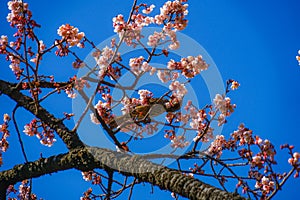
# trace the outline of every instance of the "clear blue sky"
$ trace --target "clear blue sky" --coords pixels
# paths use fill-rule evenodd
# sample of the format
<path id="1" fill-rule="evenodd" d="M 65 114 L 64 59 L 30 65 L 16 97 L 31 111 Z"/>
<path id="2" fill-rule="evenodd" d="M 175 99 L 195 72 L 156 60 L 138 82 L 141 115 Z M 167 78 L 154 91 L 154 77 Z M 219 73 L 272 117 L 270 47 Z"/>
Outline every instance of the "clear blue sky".
<path id="1" fill-rule="evenodd" d="M 242 85 L 237 91 L 231 94 L 232 101 L 237 104 L 237 109 L 228 120 L 228 124 L 224 127 L 223 134 L 228 134 L 235 130 L 239 123 L 243 122 L 257 134 L 264 138 L 268 138 L 277 146 L 284 143 L 296 144 L 296 149 L 300 150 L 299 135 L 299 129 L 300 119 L 299 115 L 300 107 L 299 101 L 300 93 L 300 68 L 295 58 L 300 45 L 299 10 L 300 2 L 296 0 L 283 1 L 259 0 L 248 1 L 232 0 L 222 1 L 200 0 L 190 0 L 189 5 L 189 24 L 184 33 L 194 39 L 202 45 L 214 60 L 224 80 L 231 78 L 239 81 Z M 68 23 L 76 26 L 97 44 L 113 35 L 112 18 L 119 13 L 128 14 L 132 1 L 115 0 L 107 1 L 90 0 L 86 1 L 71 1 L 45 0 L 43 1 L 29 1 L 29 6 L 33 13 L 33 17 L 43 26 L 39 31 L 40 37 L 47 44 L 57 38 L 56 31 L 61 24 Z M 68 199 L 77 199 L 89 185 L 81 180 L 81 174 L 75 171 L 69 171 L 46 176 L 34 181 L 34 191 L 41 197 L 48 199 L 62 199 L 58 196 L 64 196 Z M 32 160 L 36 159 L 41 151 L 46 156 L 59 152 L 66 152 L 65 147 L 59 142 L 50 149 L 37 144 L 38 140 L 24 136 L 24 140 L 30 144 L 26 148 Z M 14 130 L 10 139 L 11 147 L 4 157 L 4 169 L 11 167 L 22 160 Z M 57 75 L 57 80 L 64 80 L 66 73 L 70 76 L 76 72 L 71 70 L 71 65 L 65 66 L 64 60 L 54 61 L 45 61 L 45 72 L 52 73 L 60 71 Z M 136 192 L 135 199 L 171 199 L 170 194 L 166 192 L 159 192 L 159 189 L 155 189 L 154 194 L 150 194 L 150 187 L 138 186 Z M 294 199 L 299 195 L 295 192 L 300 188 L 300 180 L 291 179 L 274 199 Z M 4 34 L 10 36 L 12 32 L 5 18 L 8 12 L 5 0 L 0 2 L 0 35 Z M 71 101 L 65 101 L 60 108 L 54 101 L 48 106 L 60 114 L 63 111 L 71 112 Z M 1 67 L 0 79 L 8 78 L 12 81 L 13 77 L 7 64 L 0 57 Z M 0 115 L 6 112 L 10 113 L 12 104 L 8 102 L 8 97 L 0 96 Z M 286 155 L 278 150 L 279 156 L 278 161 L 283 164 L 280 168 L 288 167 Z M 20 121 L 20 127 L 31 119 L 31 115 L 24 115 Z M 156 1 L 159 7 L 163 1 Z"/>

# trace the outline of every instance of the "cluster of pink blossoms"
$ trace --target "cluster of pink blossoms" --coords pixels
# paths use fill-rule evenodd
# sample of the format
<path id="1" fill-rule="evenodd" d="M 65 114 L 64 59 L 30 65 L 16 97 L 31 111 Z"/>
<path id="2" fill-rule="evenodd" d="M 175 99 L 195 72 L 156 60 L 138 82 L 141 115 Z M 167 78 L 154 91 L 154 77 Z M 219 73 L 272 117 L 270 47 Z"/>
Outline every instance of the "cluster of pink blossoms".
<path id="1" fill-rule="evenodd" d="M 219 94 L 215 99 L 215 106 L 213 110 L 213 106 L 207 106 L 211 110 L 207 113 L 206 109 L 198 109 L 194 106 L 193 106 L 191 101 L 188 101 L 184 109 L 188 112 L 184 114 L 180 112 L 176 114 L 168 113 L 166 117 L 168 122 L 170 123 L 174 121 L 177 122 L 182 122 L 185 126 L 189 122 L 190 127 L 195 130 L 197 134 L 193 140 L 195 142 L 199 141 L 200 138 L 202 142 L 207 142 L 213 138 L 213 130 L 210 126 L 208 115 L 212 121 L 219 110 L 222 113 L 218 116 L 223 116 L 222 119 L 222 123 L 225 123 L 225 118 L 231 114 L 235 105 L 232 105 L 229 98 L 224 98 Z M 181 99 L 186 92 L 183 84 L 179 84 L 178 80 L 173 88 L 175 82 L 172 83 L 170 88 L 172 91 L 175 87 L 177 90 L 172 94 L 177 98 Z M 220 117 L 218 118 L 220 126 Z M 180 87 L 177 86 L 180 85 Z"/>
<path id="2" fill-rule="evenodd" d="M 24 27 L 23 13 L 29 12 L 28 14 L 32 15 L 31 14 L 28 9 L 28 3 L 23 3 L 22 0 L 15 0 L 7 2 L 8 8 L 11 12 L 7 15 L 7 21 L 10 22 L 12 27 L 16 27 L 15 26 L 20 30 Z"/>
<path id="3" fill-rule="evenodd" d="M 225 97 L 225 98 L 221 95 L 220 94 L 216 94 L 216 95 L 213 101 L 216 108 L 217 109 L 223 114 L 226 116 L 227 116 L 231 113 L 232 113 L 234 109 L 236 106 L 235 104 L 231 104 L 231 101 L 229 97 Z"/>
<path id="4" fill-rule="evenodd" d="M 150 46 L 155 47 L 159 45 L 161 41 L 165 40 L 167 35 L 171 40 L 172 43 L 167 47 L 172 50 L 178 49 L 180 45 L 178 40 L 177 39 L 176 35 L 176 31 L 185 29 L 186 26 L 188 21 L 184 18 L 188 13 L 187 6 L 188 8 L 188 4 L 182 4 L 182 3 L 187 1 L 180 1 L 176 0 L 172 2 L 171 1 L 167 1 L 160 10 L 160 14 L 155 16 L 154 19 L 154 23 L 158 24 L 159 25 L 164 24 L 164 26 L 162 32 L 155 32 L 151 35 L 148 38 L 148 43 L 146 43 Z"/>
<path id="5" fill-rule="evenodd" d="M 33 29 L 36 27 L 41 27 L 32 18 L 32 13 L 28 8 L 28 4 L 20 0 L 13 0 L 8 2 L 8 8 L 11 12 L 7 16 L 7 20 L 11 26 L 17 29 L 17 32 L 13 36 L 15 37 L 15 41 L 9 42 L 8 41 L 6 36 L 1 36 L 0 43 L 0 54 L 7 54 L 7 58 L 11 61 L 10 67 L 14 73 L 17 79 L 19 79 L 23 72 L 23 69 L 20 69 L 20 60 L 23 60 L 19 56 L 14 53 L 7 52 L 7 48 L 8 44 L 11 49 L 13 48 L 17 51 L 20 50 L 23 44 L 24 40 L 23 35 L 32 40 L 36 39 Z M 36 54 L 32 51 L 32 47 L 28 47 L 26 50 L 29 56 L 34 58 L 29 59 L 32 62 L 37 63 L 42 57 L 37 53 L 35 57 L 32 57 Z M 43 51 L 46 48 L 42 41 L 40 41 L 38 46 L 40 47 L 39 52 Z"/>
<path id="6" fill-rule="evenodd" d="M 177 136 L 176 135 L 172 135 L 170 139 L 171 139 L 171 147 L 174 148 L 183 148 L 188 146 L 190 144 L 188 143 L 190 142 L 186 141 L 185 136 L 181 135 Z"/>
<path id="7" fill-rule="evenodd" d="M 51 147 L 56 141 L 54 133 L 54 130 L 52 129 L 47 125 L 42 122 L 35 119 L 33 119 L 30 123 L 25 125 L 24 128 L 23 132 L 27 135 L 30 136 L 35 136 L 39 139 L 41 144 L 46 146 Z M 39 131 L 39 128 L 42 128 L 42 131 Z"/>
<path id="8" fill-rule="evenodd" d="M 35 57 L 31 58 L 30 61 L 36 64 L 41 60 L 42 60 L 42 55 L 40 53 L 43 52 L 46 48 L 46 47 L 42 40 L 40 40 L 38 45 L 39 47 L 38 51 L 39 53 L 37 53 L 36 52 Z M 32 52 L 30 52 L 30 55 L 32 56 L 35 54 Z"/>
<path id="9" fill-rule="evenodd" d="M 253 144 L 254 142 L 252 135 L 252 130 L 250 130 L 247 128 L 246 128 L 244 124 L 240 124 L 238 128 L 238 130 L 234 131 L 231 135 L 231 136 L 235 141 L 239 141 L 239 146 L 245 145 L 248 144 Z"/>
<path id="10" fill-rule="evenodd" d="M 223 147 L 226 143 L 225 137 L 222 135 L 217 135 L 215 139 L 210 145 L 207 151 L 208 151 L 209 154 L 216 155 L 216 158 L 220 158 L 222 154 Z"/>
<path id="11" fill-rule="evenodd" d="M 186 77 L 187 78 L 192 78 L 204 70 L 207 70 L 208 66 L 203 59 L 201 55 L 197 56 L 189 56 L 186 58 L 182 58 L 180 62 L 176 62 L 172 59 L 168 62 L 167 67 L 168 69 L 162 70 L 164 69 L 157 70 L 157 75 L 160 80 L 164 83 L 168 82 L 168 81 L 172 80 L 172 82 L 169 87 L 170 90 L 174 91 L 173 93 L 177 98 L 182 99 L 183 97 L 187 92 L 187 91 L 184 85 L 184 84 L 174 81 L 179 78 L 180 75 L 176 70 L 180 71 L 182 75 Z"/>
<path id="12" fill-rule="evenodd" d="M 184 135 L 176 135 L 175 131 L 173 130 L 165 130 L 166 134 L 164 136 L 165 138 L 170 140 L 171 142 L 171 147 L 176 149 L 177 148 L 182 148 L 186 147 L 190 144 L 186 139 Z"/>
<path id="13" fill-rule="evenodd" d="M 151 4 L 153 5 L 147 6 L 142 10 L 142 13 L 146 14 L 150 14 L 153 10 L 155 7 L 155 5 Z"/>
<path id="14" fill-rule="evenodd" d="M 148 36 L 148 40 L 147 45 L 152 47 L 156 47 L 163 43 L 166 39 L 167 35 L 171 40 L 171 42 L 168 47 L 169 49 L 174 50 L 178 49 L 180 46 L 180 44 L 178 40 L 177 39 L 176 30 L 173 30 L 170 25 L 172 24 L 168 23 L 168 25 L 164 26 L 162 32 L 156 32 L 156 31 L 151 35 Z"/>
<path id="15" fill-rule="evenodd" d="M 171 39 L 171 44 L 169 44 L 168 48 L 172 50 L 175 50 L 179 48 L 180 47 L 180 43 L 177 39 L 176 30 L 177 29 L 173 30 L 171 25 L 169 22 L 163 29 L 163 33 Z"/>
<path id="16" fill-rule="evenodd" d="M 10 64 L 9 66 L 10 68 L 17 78 L 19 78 L 23 72 L 23 69 L 20 68 L 20 59 L 15 56 L 11 55 L 9 57 L 8 55 L 9 62 L 10 60 Z"/>
<path id="17" fill-rule="evenodd" d="M 273 192 L 275 184 L 274 181 L 271 181 L 270 178 L 263 176 L 263 177 L 260 182 L 257 181 L 255 185 L 255 188 L 262 190 L 264 194 L 269 194 L 272 190 Z"/>
<path id="18" fill-rule="evenodd" d="M 62 41 L 66 41 L 69 46 L 71 47 L 77 45 L 78 47 L 82 47 L 82 44 L 79 42 L 84 38 L 85 34 L 83 32 L 79 32 L 78 28 L 75 27 L 68 24 L 62 24 L 57 31 L 57 34 L 62 37 Z"/>
<path id="19" fill-rule="evenodd" d="M 0 142 L 0 167 L 3 164 L 2 153 L 7 151 L 8 147 L 9 147 L 9 143 L 8 143 L 7 139 L 10 135 L 9 131 L 8 130 L 8 123 L 10 120 L 10 118 L 8 114 L 4 114 L 3 117 L 3 124 L 0 125 L 0 133 L 2 133 L 1 139 Z"/>
<path id="20" fill-rule="evenodd" d="M 160 10 L 160 14 L 155 16 L 155 22 L 158 24 L 163 24 L 165 21 L 170 22 L 172 23 L 172 27 L 173 27 L 178 30 L 182 30 L 187 26 L 187 22 L 188 22 L 185 18 L 185 17 L 188 13 L 187 6 L 188 8 L 188 4 L 184 4 L 182 3 L 187 2 L 187 0 L 177 0 L 173 1 L 167 1 Z M 171 21 L 171 16 L 174 15 L 175 15 L 175 19 Z"/>
<path id="21" fill-rule="evenodd" d="M 165 69 L 161 69 L 163 70 L 157 70 L 157 75 L 161 82 L 164 83 L 165 83 L 171 80 L 174 81 L 179 78 L 179 75 L 181 75 L 177 72 L 170 72 L 172 71 Z"/>
<path id="22" fill-rule="evenodd" d="M 288 163 L 292 165 L 299 165 L 300 157 L 300 153 L 296 152 L 294 154 L 293 152 L 293 157 L 288 159 Z"/>
<path id="23" fill-rule="evenodd" d="M 224 97 L 223 95 L 217 94 L 216 95 L 213 101 L 215 108 L 218 111 L 220 111 L 220 114 L 218 118 L 218 125 L 220 126 L 226 122 L 226 117 L 231 115 L 231 114 L 234 110 L 236 107 L 236 105 L 235 104 L 231 104 L 231 99 L 228 97 Z"/>
<path id="24" fill-rule="evenodd" d="M 237 142 L 239 146 L 256 145 L 259 147 L 260 151 L 254 156 L 252 156 L 254 152 L 244 151 L 240 151 L 239 153 L 242 157 L 247 158 L 251 161 L 252 168 L 253 167 L 258 167 L 259 169 L 263 167 L 262 165 L 267 161 L 274 163 L 275 163 L 274 157 L 276 154 L 275 148 L 274 147 L 269 140 L 262 140 L 260 137 L 256 136 L 254 137 L 252 134 L 252 130 L 250 130 L 243 125 L 245 124 L 241 124 L 238 128 L 238 130 L 234 131 L 231 135 L 232 141 Z"/>
<path id="25" fill-rule="evenodd" d="M 6 54 L 6 48 L 8 44 L 8 37 L 4 35 L 1 35 L 0 40 L 0 54 Z"/>
<path id="26" fill-rule="evenodd" d="M 192 78 L 199 74 L 200 74 L 200 72 L 208 69 L 208 65 L 203 59 L 201 55 L 197 55 L 199 56 L 188 56 L 187 58 L 183 58 L 179 61 L 181 62 L 176 62 L 172 59 L 169 61 L 167 65 L 168 69 L 173 70 L 177 70 L 181 71 L 182 75 L 186 77 L 187 78 Z"/>
<path id="27" fill-rule="evenodd" d="M 23 2 L 22 0 L 13 0 L 8 2 L 8 8 L 11 12 L 7 15 L 7 21 L 11 23 L 10 24 L 11 26 L 17 28 L 17 32 L 13 35 L 18 38 L 16 39 L 21 39 L 22 41 L 21 37 L 26 33 L 27 37 L 33 40 L 34 38 L 34 34 L 32 30 L 32 29 L 36 27 L 41 27 L 34 21 L 36 20 L 31 19 L 32 15 L 31 11 L 28 8 L 28 4 Z M 20 46 L 20 45 L 20 40 L 18 42 L 19 44 L 16 46 Z M 27 23 L 30 27 L 26 26 Z"/>
<path id="28" fill-rule="evenodd" d="M 140 102 L 143 106 L 143 104 L 147 104 L 149 100 L 149 99 L 153 97 L 153 93 L 151 91 L 143 89 L 142 89 L 138 91 L 138 93 L 140 96 Z"/>
<path id="29" fill-rule="evenodd" d="M 153 93 L 151 91 L 143 89 L 142 89 L 138 91 L 138 93 L 140 97 L 138 98 L 132 98 L 124 97 L 121 102 L 123 105 L 122 109 L 122 114 L 126 114 L 131 112 L 135 107 L 144 105 L 148 105 L 149 103 L 150 98 L 154 97 L 153 96 Z"/>
<path id="30" fill-rule="evenodd" d="M 183 98 L 187 93 L 188 92 L 184 84 L 183 84 L 178 81 L 176 81 L 172 82 L 169 86 L 169 89 L 174 92 L 172 93 L 173 95 L 174 96 L 179 99 L 183 99 Z"/>
<path id="31" fill-rule="evenodd" d="M 197 134 L 193 140 L 195 142 L 201 139 L 202 142 L 208 142 L 212 137 L 213 139 L 213 130 L 209 125 L 207 122 L 207 114 L 205 110 L 203 109 L 198 109 L 194 106 L 193 106 L 191 100 L 190 102 L 189 100 L 184 108 L 185 109 L 187 113 L 178 112 L 176 113 L 169 113 L 166 115 L 166 119 L 170 124 L 174 122 L 181 122 L 183 123 L 182 127 L 188 124 L 189 122 L 189 126 L 196 131 Z"/>
<path id="32" fill-rule="evenodd" d="M 105 72 L 106 72 L 110 64 L 111 64 L 114 53 L 113 49 L 112 49 L 107 46 L 101 51 L 97 50 L 92 54 L 96 62 L 99 67 L 99 76 L 100 78 L 104 76 L 105 76 Z M 118 57 L 120 57 L 119 54 Z M 119 58 L 115 59 L 118 60 L 118 59 Z"/>
<path id="33" fill-rule="evenodd" d="M 163 40 L 165 40 L 166 37 L 164 33 L 163 32 L 159 32 L 155 31 L 152 35 L 148 36 L 148 40 L 147 45 L 150 46 L 154 47 L 158 46 L 160 41 Z"/>
<path id="34" fill-rule="evenodd" d="M 206 112 L 202 110 L 200 110 L 200 111 L 193 106 L 191 106 L 191 101 L 188 101 L 186 107 L 185 105 L 185 110 L 189 113 L 185 114 L 188 116 L 188 119 L 191 119 L 190 126 L 192 128 L 196 130 L 201 130 L 203 129 L 201 128 L 206 126 L 202 123 L 206 121 L 205 120 L 207 116 Z"/>
<path id="35" fill-rule="evenodd" d="M 10 1 L 6 4 L 8 5 L 8 9 L 11 11 L 8 15 L 7 17 L 7 21 L 12 23 L 12 22 L 16 23 L 13 21 L 23 15 L 23 11 L 24 12 L 28 11 L 28 3 L 23 3 L 22 0 L 12 0 L 14 1 Z M 16 25 L 18 24 L 13 24 Z"/>
<path id="36" fill-rule="evenodd" d="M 156 47 L 163 43 L 166 39 L 167 35 L 170 38 L 171 42 L 168 46 L 169 49 L 174 50 L 178 49 L 180 46 L 180 44 L 178 40 L 177 39 L 176 30 L 172 29 L 172 27 L 170 23 L 168 23 L 165 27 L 164 25 L 162 32 L 156 32 L 156 31 L 151 35 L 148 36 L 148 40 L 147 45 L 151 46 L 152 47 Z"/>
<path id="37" fill-rule="evenodd" d="M 89 88 L 90 88 L 90 83 L 89 85 L 88 81 L 85 80 L 81 78 L 80 79 L 76 79 L 74 84 L 74 88 L 79 91 L 79 90 L 83 90 L 84 87 Z"/>
<path id="38" fill-rule="evenodd" d="M 76 94 L 72 85 L 71 84 L 67 86 L 64 90 L 65 92 L 68 96 L 68 97 L 73 99 L 76 98 L 77 94 Z M 70 77 L 69 82 L 73 83 L 71 82 L 75 82 L 77 81 L 77 77 L 75 76 L 71 78 Z M 61 90 L 57 88 L 58 94 L 60 91 Z M 58 86 L 59 88 L 59 85 Z"/>
<path id="39" fill-rule="evenodd" d="M 30 182 L 27 180 L 23 180 L 19 186 L 19 190 L 18 199 L 25 199 L 23 200 L 28 199 L 35 200 L 39 199 L 36 197 L 38 196 L 33 193 L 32 192 L 30 186 Z M 13 199 L 11 200 L 17 200 L 15 199 L 17 198 Z"/>
<path id="40" fill-rule="evenodd" d="M 97 111 L 99 115 L 103 120 L 106 124 L 110 124 L 109 123 L 114 116 L 111 111 L 111 108 L 112 98 L 110 94 L 102 94 L 102 98 L 106 101 L 104 102 L 100 100 L 99 100 L 97 104 L 94 106 Z M 92 112 L 90 115 L 90 117 L 92 122 L 96 124 L 100 124 L 99 120 L 96 117 Z"/>
<path id="41" fill-rule="evenodd" d="M 113 22 L 114 32 L 118 33 L 120 38 L 124 38 L 125 43 L 129 46 L 133 46 L 137 45 L 132 41 L 136 40 L 140 40 L 142 37 L 141 32 L 143 27 L 153 23 L 153 18 L 139 14 L 135 15 L 134 13 L 131 18 L 130 23 L 125 22 L 124 19 L 123 15 L 119 14 L 119 15 L 113 18 Z"/>
<path id="42" fill-rule="evenodd" d="M 235 107 L 235 105 L 231 103 L 230 99 L 227 97 L 225 98 L 221 95 L 217 94 L 214 100 L 214 106 L 211 105 L 206 107 L 206 109 L 197 109 L 189 100 L 184 108 L 187 112 L 186 114 L 179 112 L 175 114 L 171 113 L 167 114 L 166 118 L 169 123 L 176 122 L 182 122 L 185 126 L 189 122 L 190 127 L 196 131 L 197 134 L 192 141 L 197 142 L 201 139 L 202 142 L 207 142 L 211 139 L 213 139 L 213 130 L 211 126 L 209 121 L 214 120 L 216 116 L 218 117 L 219 125 L 226 122 L 225 118 L 230 115 Z M 219 136 L 211 145 L 210 153 L 219 153 L 219 157 L 222 154 L 221 149 L 222 145 L 220 138 L 223 138 L 222 142 L 226 142 L 223 136 Z M 231 80 L 227 84 L 233 84 L 231 83 L 236 82 L 236 85 L 240 85 L 235 81 Z M 185 89 L 181 88 L 177 90 L 180 90 L 181 92 Z M 172 94 L 177 97 L 179 95 L 174 94 Z M 206 111 L 207 108 L 210 111 Z M 220 113 L 219 116 L 216 114 Z M 215 147 L 218 146 L 218 148 Z"/>
<path id="43" fill-rule="evenodd" d="M 101 176 L 97 175 L 96 173 L 92 171 L 87 171 L 89 172 L 82 172 L 83 179 L 86 181 L 92 181 L 92 184 L 96 185 L 101 183 L 102 181 Z"/>
<path id="44" fill-rule="evenodd" d="M 131 58 L 129 62 L 129 66 L 131 67 L 131 71 L 136 75 L 138 75 L 142 73 L 143 72 L 150 72 L 150 74 L 153 74 L 154 73 L 156 69 L 154 67 L 150 66 L 148 62 L 144 61 L 145 60 L 143 56 L 141 56 L 137 58 Z"/>
<path id="45" fill-rule="evenodd" d="M 274 172 L 270 166 L 277 163 L 274 158 L 276 152 L 274 147 L 269 140 L 262 140 L 260 137 L 252 135 L 252 130 L 247 129 L 242 123 L 238 128 L 238 129 L 231 134 L 231 138 L 226 141 L 223 135 L 217 135 L 214 141 L 213 141 L 208 149 L 208 153 L 219 158 L 222 154 L 223 150 L 231 150 L 241 148 L 237 150 L 241 158 L 248 160 L 251 165 L 249 172 L 249 178 L 257 179 L 256 180 L 255 188 L 259 189 L 262 193 L 264 197 L 275 189 L 275 179 L 282 179 L 285 175 L 278 174 Z M 299 164 L 300 155 L 299 153 L 295 152 L 292 158 L 289 159 L 289 163 L 297 168 Z M 259 152 L 253 156 L 254 152 L 253 148 L 255 147 L 256 146 Z M 239 187 L 242 185 L 243 181 L 239 180 L 237 187 Z M 282 148 L 288 148 L 291 150 L 293 147 L 286 145 Z M 263 168 L 265 169 L 263 174 L 258 171 Z M 247 191 L 247 187 L 243 187 L 243 191 Z M 298 172 L 296 172 L 296 177 Z"/>
<path id="46" fill-rule="evenodd" d="M 251 164 L 254 168 L 255 166 L 259 168 L 259 169 L 263 167 L 264 161 L 261 155 L 257 154 L 259 155 L 257 155 L 253 157 L 252 158 Z"/>
<path id="47" fill-rule="evenodd" d="M 162 32 L 160 33 L 155 32 L 154 34 L 149 36 L 147 45 L 155 47 L 158 46 L 160 41 L 165 39 L 168 35 L 172 42 L 168 47 L 173 50 L 179 48 L 179 42 L 176 38 L 176 30 L 183 30 L 186 26 L 188 21 L 184 18 L 188 13 L 187 9 L 188 5 L 187 4 L 183 4 L 184 0 L 176 0 L 172 2 L 170 1 L 166 2 L 160 10 L 160 14 L 153 16 L 155 17 L 146 16 L 152 12 L 155 7 L 154 5 L 150 5 L 142 4 L 136 7 L 136 11 L 138 11 L 140 7 L 145 7 L 142 11 L 145 15 L 138 13 L 134 13 L 129 21 L 130 22 L 125 22 L 123 15 L 119 15 L 113 18 L 113 22 L 114 32 L 118 33 L 120 38 L 124 38 L 125 43 L 130 46 L 135 46 L 136 44 L 133 40 L 139 41 L 142 37 L 141 32 L 142 28 L 151 24 L 155 24 L 159 25 L 163 24 L 165 25 Z"/>
<path id="48" fill-rule="evenodd" d="M 274 162 L 274 157 L 276 153 L 276 152 L 273 145 L 271 144 L 269 140 L 267 140 L 267 139 L 263 141 L 260 137 L 256 136 L 254 142 L 254 144 L 258 145 L 260 148 L 261 152 L 259 152 L 254 156 L 252 158 L 251 165 L 252 167 L 256 167 L 259 169 L 263 168 L 265 163 L 267 160 L 273 162 Z M 250 132 L 246 131 L 247 138 L 251 137 L 252 132 Z M 252 142 L 248 142 L 248 144 L 252 144 L 253 143 L 252 139 L 247 139 Z"/>

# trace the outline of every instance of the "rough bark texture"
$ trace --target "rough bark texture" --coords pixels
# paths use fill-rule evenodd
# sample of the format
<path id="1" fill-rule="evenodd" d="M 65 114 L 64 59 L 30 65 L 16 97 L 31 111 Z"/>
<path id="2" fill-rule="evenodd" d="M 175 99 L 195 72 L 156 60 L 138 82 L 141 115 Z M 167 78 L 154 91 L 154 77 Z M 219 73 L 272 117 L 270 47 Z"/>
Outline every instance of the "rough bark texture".
<path id="1" fill-rule="evenodd" d="M 69 130 L 62 122 L 62 121 L 56 118 L 46 110 L 40 106 L 38 104 L 38 110 L 36 110 L 36 106 L 32 98 L 22 94 L 21 92 L 14 87 L 13 86 L 14 84 L 1 80 L 0 81 L 0 93 L 6 94 L 8 96 L 16 102 L 20 106 L 21 106 L 33 114 L 47 124 L 53 129 L 54 129 L 67 146 L 68 150 L 69 149 L 80 147 L 84 147 L 84 145 L 80 139 L 79 138 L 77 134 Z"/>
<path id="2" fill-rule="evenodd" d="M 212 186 L 204 183 L 199 180 L 192 178 L 172 169 L 152 163 L 137 156 L 131 156 L 124 153 L 120 153 L 105 149 L 92 147 L 76 149 L 70 151 L 69 153 L 61 154 L 47 158 L 42 158 L 36 161 L 16 166 L 10 170 L 4 171 L 0 173 L 0 188 L 6 187 L 11 184 L 14 184 L 28 178 L 34 178 L 60 171 L 74 168 L 82 171 L 86 171 L 98 168 L 115 171 L 127 176 L 132 176 L 136 178 L 140 181 L 149 183 L 155 185 L 164 190 L 168 190 L 174 192 L 190 199 L 217 200 L 223 200 L 227 199 L 242 200 L 243 198 L 236 194 L 226 192 Z M 2 200 L 5 195 L 1 193 L 0 197 Z"/>

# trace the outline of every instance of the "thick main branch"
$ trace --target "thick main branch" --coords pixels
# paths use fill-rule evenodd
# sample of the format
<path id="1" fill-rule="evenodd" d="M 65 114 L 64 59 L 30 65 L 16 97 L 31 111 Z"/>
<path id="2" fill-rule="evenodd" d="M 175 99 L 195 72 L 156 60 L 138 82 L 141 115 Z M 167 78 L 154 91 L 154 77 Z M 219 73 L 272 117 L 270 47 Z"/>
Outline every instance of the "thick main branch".
<path id="1" fill-rule="evenodd" d="M 134 177 L 142 182 L 146 182 L 159 187 L 164 190 L 174 192 L 182 196 L 192 199 L 218 200 L 223 199 L 245 199 L 236 194 L 229 193 L 202 182 L 194 178 L 187 176 L 176 170 L 155 164 L 144 159 L 139 156 L 132 156 L 124 153 L 120 153 L 101 148 L 89 147 L 87 148 L 75 149 L 70 151 L 69 153 L 61 154 L 47 158 L 42 158 L 37 161 L 15 166 L 13 169 L 1 172 L 0 175 L 0 190 L 9 185 L 14 184 L 28 178 L 35 178 L 44 175 L 56 172 L 74 168 L 82 171 L 86 171 L 96 169 L 104 169 L 112 171 L 119 172 L 124 175 Z"/>
<path id="2" fill-rule="evenodd" d="M 69 149 L 71 149 L 84 146 L 82 142 L 76 133 L 71 131 L 64 125 L 62 121 L 56 118 L 50 113 L 45 109 L 41 106 L 39 104 L 36 110 L 36 105 L 33 99 L 23 94 L 17 89 L 16 90 L 15 84 L 0 80 L 0 95 L 1 93 L 5 94 L 15 101 L 18 105 L 24 108 L 33 114 L 38 118 L 42 120 L 44 123 L 48 124 L 51 128 L 57 132 L 57 133 L 62 139 Z"/>

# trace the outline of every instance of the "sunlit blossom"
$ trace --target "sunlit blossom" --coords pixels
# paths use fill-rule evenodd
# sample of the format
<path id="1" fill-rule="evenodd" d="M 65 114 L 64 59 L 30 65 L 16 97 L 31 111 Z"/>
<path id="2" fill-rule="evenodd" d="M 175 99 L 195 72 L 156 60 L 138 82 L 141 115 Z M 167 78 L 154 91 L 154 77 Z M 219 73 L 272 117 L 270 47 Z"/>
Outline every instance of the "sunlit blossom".
<path id="1" fill-rule="evenodd" d="M 155 4 L 154 6 L 153 4 L 149 6 L 142 10 L 142 13 L 146 14 L 150 14 L 153 10 L 155 8 Z"/>
<path id="2" fill-rule="evenodd" d="M 176 81 L 172 82 L 169 86 L 169 89 L 173 91 L 173 93 L 177 98 L 181 99 L 187 94 L 187 90 L 184 84 L 182 84 L 178 81 Z"/>
<path id="3" fill-rule="evenodd" d="M 76 45 L 80 43 L 80 42 L 83 38 L 86 35 L 82 32 L 79 32 L 78 28 L 75 27 L 70 25 L 71 24 L 62 24 L 57 31 L 57 34 L 62 37 L 62 40 L 65 40 L 70 46 L 71 47 Z"/>

